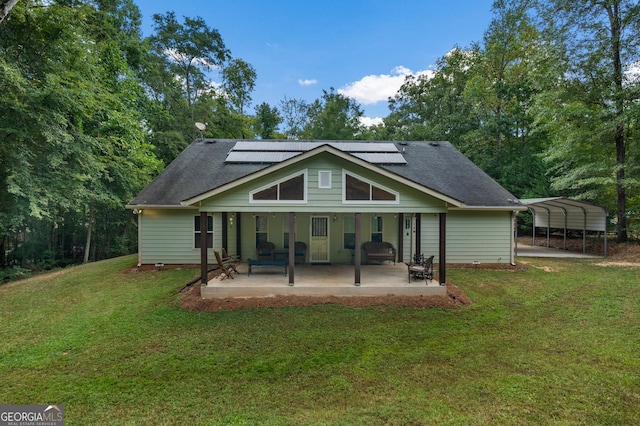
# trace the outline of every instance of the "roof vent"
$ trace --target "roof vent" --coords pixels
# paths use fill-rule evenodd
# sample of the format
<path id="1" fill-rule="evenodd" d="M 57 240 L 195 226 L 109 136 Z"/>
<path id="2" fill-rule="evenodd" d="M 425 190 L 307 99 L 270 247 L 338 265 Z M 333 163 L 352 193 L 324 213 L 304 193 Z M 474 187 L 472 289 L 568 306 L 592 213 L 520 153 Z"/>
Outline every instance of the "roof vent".
<path id="1" fill-rule="evenodd" d="M 436 147 L 440 146 L 439 142 L 429 142 L 430 147 L 431 146 Z"/>

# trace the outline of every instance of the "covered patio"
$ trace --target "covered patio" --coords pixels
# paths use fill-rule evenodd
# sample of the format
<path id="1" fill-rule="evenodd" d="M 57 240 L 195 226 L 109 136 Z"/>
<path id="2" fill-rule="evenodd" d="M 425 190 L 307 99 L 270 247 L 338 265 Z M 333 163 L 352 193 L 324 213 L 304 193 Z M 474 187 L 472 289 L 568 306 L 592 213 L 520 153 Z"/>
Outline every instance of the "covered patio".
<path id="1" fill-rule="evenodd" d="M 295 284 L 291 285 L 288 278 L 283 272 L 282 267 L 272 267 L 262 266 L 258 269 L 254 268 L 249 276 L 247 263 L 241 263 L 238 267 L 238 273 L 233 275 L 233 279 L 214 278 L 201 287 L 201 297 L 206 298 L 235 297 L 269 297 L 278 295 L 317 296 L 383 296 L 387 295 L 408 296 L 427 296 L 446 295 L 446 285 L 440 285 L 439 280 L 408 279 L 407 265 L 403 263 L 389 264 L 361 265 L 360 285 L 354 285 L 354 265 L 339 264 L 335 265 L 304 264 L 295 266 Z"/>

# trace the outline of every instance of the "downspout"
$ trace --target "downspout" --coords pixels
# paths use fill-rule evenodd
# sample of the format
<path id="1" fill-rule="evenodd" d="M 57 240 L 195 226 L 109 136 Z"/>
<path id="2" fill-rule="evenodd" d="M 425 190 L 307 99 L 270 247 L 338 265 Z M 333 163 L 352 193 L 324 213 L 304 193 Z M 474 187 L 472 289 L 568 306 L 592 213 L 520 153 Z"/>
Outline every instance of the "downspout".
<path id="1" fill-rule="evenodd" d="M 142 222 L 141 214 L 142 216 L 142 210 L 140 210 L 134 209 L 134 212 L 138 211 L 137 216 L 137 220 L 138 230 L 137 229 L 138 236 L 138 265 L 139 267 L 142 263 L 142 225 L 141 220 Z"/>
<path id="2" fill-rule="evenodd" d="M 511 239 L 511 248 L 510 253 L 511 251 L 510 264 L 515 266 L 515 257 L 517 254 L 518 247 L 517 244 L 517 234 L 518 230 L 517 221 L 517 211 L 511 211 L 511 222 L 512 226 Z"/>

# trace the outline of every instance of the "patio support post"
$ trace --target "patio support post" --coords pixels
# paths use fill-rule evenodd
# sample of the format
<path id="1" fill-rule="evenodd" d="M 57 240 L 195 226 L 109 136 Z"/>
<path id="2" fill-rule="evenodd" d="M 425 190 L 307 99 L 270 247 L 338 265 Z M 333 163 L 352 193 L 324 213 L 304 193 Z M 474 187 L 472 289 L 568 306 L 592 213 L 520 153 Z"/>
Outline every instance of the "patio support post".
<path id="1" fill-rule="evenodd" d="M 360 229 L 361 225 L 361 213 L 355 213 L 355 254 L 354 258 L 355 274 L 355 285 L 359 286 L 361 282 L 361 233 Z"/>
<path id="2" fill-rule="evenodd" d="M 208 281 L 208 270 L 207 247 L 207 212 L 200 212 L 200 231 L 201 259 L 201 285 L 206 285 Z"/>
<path id="3" fill-rule="evenodd" d="M 397 222 L 398 230 L 398 242 L 397 257 L 396 261 L 401 263 L 404 259 L 403 247 L 404 245 L 404 216 L 401 212 L 398 216 L 398 224 Z"/>
<path id="4" fill-rule="evenodd" d="M 236 254 L 238 258 L 238 259 L 242 259 L 241 246 L 241 214 L 240 212 L 236 212 L 235 216 L 236 238 Z"/>
<path id="5" fill-rule="evenodd" d="M 446 285 L 446 213 L 440 213 L 439 216 L 439 270 L 438 272 L 440 285 Z"/>
<path id="6" fill-rule="evenodd" d="M 421 213 L 416 213 L 415 236 L 415 253 L 418 257 L 422 254 L 421 243 Z M 413 260 L 412 258 L 410 261 Z"/>
<path id="7" fill-rule="evenodd" d="M 221 247 L 225 248 L 228 252 L 229 248 L 228 243 L 228 213 L 226 212 L 222 212 L 221 216 L 222 220 L 222 230 L 221 237 L 222 241 L 221 243 Z"/>
<path id="8" fill-rule="evenodd" d="M 294 274 L 295 252 L 295 212 L 289 212 L 288 231 L 288 245 L 289 249 L 288 254 L 288 267 L 289 285 L 292 286 L 294 285 Z"/>

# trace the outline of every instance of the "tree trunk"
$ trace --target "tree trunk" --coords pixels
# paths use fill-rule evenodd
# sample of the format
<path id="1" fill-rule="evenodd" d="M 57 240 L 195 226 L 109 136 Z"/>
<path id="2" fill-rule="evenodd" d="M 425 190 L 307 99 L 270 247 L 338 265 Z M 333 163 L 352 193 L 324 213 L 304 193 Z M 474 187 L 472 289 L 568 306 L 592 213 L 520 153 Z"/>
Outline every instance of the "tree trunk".
<path id="1" fill-rule="evenodd" d="M 89 209 L 89 220 L 87 228 L 87 236 L 85 246 L 83 263 L 88 263 L 91 244 L 92 232 L 93 225 L 95 220 L 94 217 L 94 209 L 92 204 Z"/>
<path id="2" fill-rule="evenodd" d="M 17 4 L 18 0 L 4 0 L 0 2 L 0 23 L 4 20 L 9 13 L 12 8 Z"/>
<path id="3" fill-rule="evenodd" d="M 618 3 L 614 2 L 605 6 L 610 21 L 611 41 L 611 51 L 614 75 L 614 94 L 616 110 L 616 117 L 621 120 L 624 113 L 623 70 L 621 59 L 621 43 L 622 21 Z M 617 242 L 627 242 L 626 206 L 626 190 L 624 185 L 626 154 L 624 131 L 625 123 L 622 121 L 616 124 L 615 134 L 616 162 L 616 182 L 617 204 Z"/>

